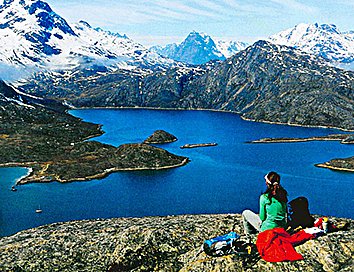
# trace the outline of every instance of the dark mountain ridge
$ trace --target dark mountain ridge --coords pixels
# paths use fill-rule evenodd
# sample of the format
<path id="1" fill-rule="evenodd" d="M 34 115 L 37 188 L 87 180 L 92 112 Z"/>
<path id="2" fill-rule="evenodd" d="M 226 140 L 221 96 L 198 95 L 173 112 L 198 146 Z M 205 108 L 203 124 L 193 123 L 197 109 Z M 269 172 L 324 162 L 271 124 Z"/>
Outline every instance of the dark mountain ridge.
<path id="1" fill-rule="evenodd" d="M 108 72 L 93 76 L 86 76 L 82 73 L 78 73 L 66 78 L 45 74 L 39 75 L 21 86 L 25 91 L 52 98 L 58 98 L 67 101 L 76 107 L 105 107 L 109 106 L 124 107 L 143 107 L 222 110 L 234 112 L 249 120 L 307 126 L 317 126 L 334 127 L 347 130 L 354 130 L 354 73 L 329 66 L 322 59 L 287 46 L 276 45 L 265 41 L 259 41 L 223 62 L 216 63 L 207 69 L 198 68 L 182 69 L 176 68 L 161 72 L 143 75 L 125 71 Z"/>
<path id="2" fill-rule="evenodd" d="M 187 90 L 189 94 L 183 99 L 194 103 L 189 107 L 218 109 L 237 112 L 244 118 L 259 121 L 273 122 L 297 125 L 301 125 L 335 127 L 352 130 L 354 129 L 354 73 L 328 66 L 318 58 L 284 46 L 278 46 L 262 40 L 217 66 L 189 85 Z M 195 91 L 198 85 L 201 91 Z"/>

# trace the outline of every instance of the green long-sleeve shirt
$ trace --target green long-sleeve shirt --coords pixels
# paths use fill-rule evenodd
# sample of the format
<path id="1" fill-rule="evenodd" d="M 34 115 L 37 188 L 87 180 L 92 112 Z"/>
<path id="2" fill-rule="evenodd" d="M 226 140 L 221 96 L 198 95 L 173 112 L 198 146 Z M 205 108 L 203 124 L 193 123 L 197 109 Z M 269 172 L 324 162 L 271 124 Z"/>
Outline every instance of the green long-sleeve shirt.
<path id="1" fill-rule="evenodd" d="M 259 215 L 262 222 L 261 228 L 261 232 L 266 230 L 271 229 L 278 227 L 286 227 L 287 205 L 285 202 L 280 202 L 276 199 L 273 196 L 270 201 L 267 194 L 262 194 L 260 197 L 260 210 Z"/>

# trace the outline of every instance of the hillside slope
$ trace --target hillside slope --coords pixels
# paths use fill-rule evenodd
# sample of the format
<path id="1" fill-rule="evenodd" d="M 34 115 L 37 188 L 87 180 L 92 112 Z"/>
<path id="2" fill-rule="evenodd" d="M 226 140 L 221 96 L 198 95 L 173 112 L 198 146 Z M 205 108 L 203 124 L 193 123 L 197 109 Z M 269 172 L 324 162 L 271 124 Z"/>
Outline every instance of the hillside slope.
<path id="1" fill-rule="evenodd" d="M 77 107 L 133 106 L 144 107 L 198 109 L 208 109 L 229 111 L 239 113 L 243 118 L 258 121 L 307 126 L 318 126 L 333 127 L 350 130 L 354 130 L 354 73 L 329 66 L 319 58 L 290 47 L 277 45 L 264 41 L 259 41 L 224 62 L 218 62 L 207 67 L 176 69 L 145 75 L 122 74 L 122 72 L 107 73 L 103 75 L 79 73 L 65 76 L 58 74 L 41 74 L 28 82 L 24 82 L 21 87 L 27 92 L 52 98 L 59 98 L 68 102 Z"/>

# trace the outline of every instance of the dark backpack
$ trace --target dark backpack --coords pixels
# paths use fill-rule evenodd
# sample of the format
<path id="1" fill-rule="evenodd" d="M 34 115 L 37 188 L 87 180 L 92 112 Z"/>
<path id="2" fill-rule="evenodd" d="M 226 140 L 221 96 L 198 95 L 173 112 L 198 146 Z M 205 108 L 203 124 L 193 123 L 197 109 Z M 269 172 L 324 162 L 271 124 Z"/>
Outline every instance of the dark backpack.
<path id="1" fill-rule="evenodd" d="M 314 219 L 310 214 L 308 201 L 306 197 L 299 197 L 294 199 L 288 203 L 288 231 L 293 232 L 297 229 L 305 228 L 314 226 Z"/>

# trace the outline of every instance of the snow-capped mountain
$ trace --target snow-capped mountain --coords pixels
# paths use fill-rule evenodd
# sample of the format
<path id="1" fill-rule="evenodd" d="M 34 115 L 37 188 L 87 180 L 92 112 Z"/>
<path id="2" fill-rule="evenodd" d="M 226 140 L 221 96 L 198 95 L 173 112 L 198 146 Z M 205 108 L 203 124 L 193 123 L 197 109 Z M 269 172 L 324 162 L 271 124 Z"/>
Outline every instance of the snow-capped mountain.
<path id="1" fill-rule="evenodd" d="M 168 67 L 173 64 L 173 61 L 162 57 L 155 53 L 150 51 L 143 46 L 122 35 L 110 32 L 97 28 L 93 28 L 87 23 L 82 21 L 77 24 L 71 25 L 63 18 L 54 12 L 47 3 L 40 0 L 5 0 L 0 7 L 0 61 L 10 65 L 58 68 L 72 68 L 84 64 L 95 64 L 112 65 L 119 68 L 132 69 L 136 67 L 153 67 L 157 66 Z"/>
<path id="2" fill-rule="evenodd" d="M 226 58 L 228 58 L 234 55 L 240 51 L 246 48 L 249 44 L 244 42 L 236 41 L 226 41 L 220 40 L 216 42 L 217 48 Z"/>
<path id="3" fill-rule="evenodd" d="M 270 36 L 269 39 L 273 43 L 290 46 L 312 54 L 320 56 L 331 62 L 336 63 L 350 64 L 354 62 L 354 31 L 346 32 L 341 32 L 334 24 L 306 24 L 302 23 L 295 26 L 294 28 L 288 29 L 277 34 Z"/>
<path id="4" fill-rule="evenodd" d="M 247 47 L 248 44 L 241 42 L 233 42 L 219 41 L 215 42 L 210 36 L 204 33 L 199 33 L 193 30 L 186 38 L 182 43 L 178 44 L 173 43 L 169 44 L 164 47 L 159 46 L 155 46 L 151 47 L 151 50 L 161 55 L 172 59 L 190 64 L 196 65 L 203 64 L 209 61 L 214 60 L 224 60 Z"/>

